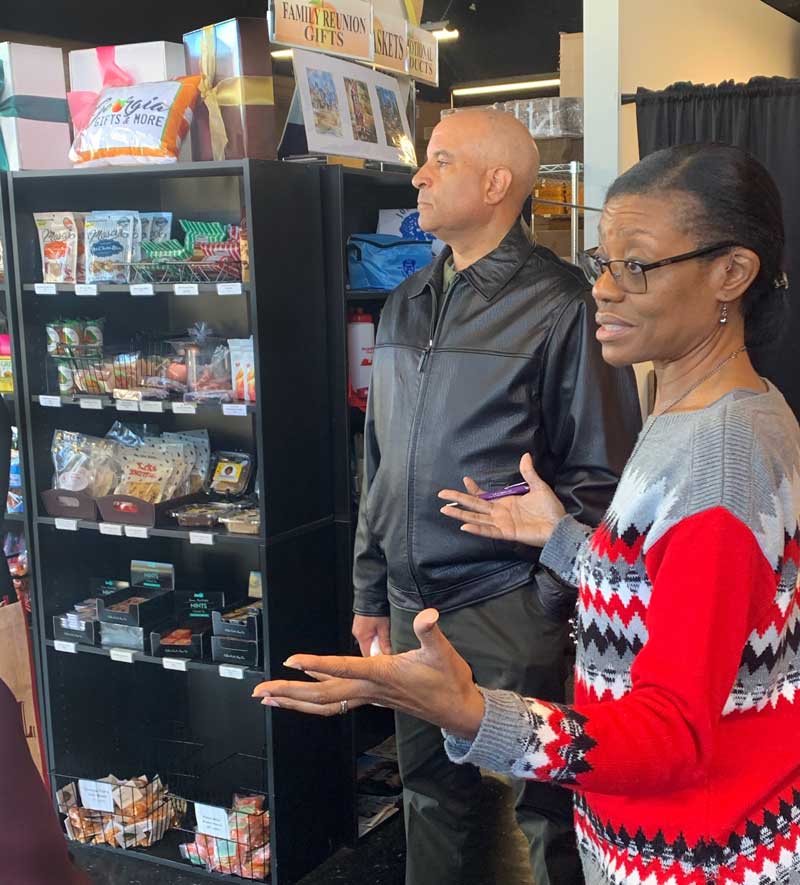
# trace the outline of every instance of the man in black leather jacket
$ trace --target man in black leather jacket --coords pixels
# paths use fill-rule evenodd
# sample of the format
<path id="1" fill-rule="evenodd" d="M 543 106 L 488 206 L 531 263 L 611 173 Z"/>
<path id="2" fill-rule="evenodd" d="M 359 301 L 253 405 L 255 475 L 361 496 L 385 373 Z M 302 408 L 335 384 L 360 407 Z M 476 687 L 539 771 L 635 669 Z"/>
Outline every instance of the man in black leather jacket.
<path id="1" fill-rule="evenodd" d="M 580 522 L 599 523 L 641 426 L 633 373 L 611 368 L 601 359 L 588 286 L 580 272 L 531 240 L 519 217 L 538 173 L 538 150 L 526 129 L 509 114 L 475 109 L 449 116 L 435 128 L 425 164 L 415 176 L 422 228 L 439 236 L 449 247 L 431 264 L 404 282 L 387 300 L 377 335 L 365 432 L 365 473 L 355 550 L 353 631 L 363 654 L 401 652 L 419 646 L 410 626 L 416 613 L 430 606 L 441 611 L 440 625 L 482 684 L 556 701 L 563 700 L 568 625 L 575 600 L 527 554 L 511 545 L 463 533 L 439 512 L 438 491 L 464 481 L 469 491 L 499 489 L 518 480 L 519 456 L 531 451 L 537 471 Z M 398 713 L 396 723 L 408 842 L 406 882 L 410 885 L 456 885 L 465 880 L 472 834 L 481 813 L 477 803 L 478 769 L 449 763 L 437 728 Z M 531 782 L 515 785 L 518 822 L 528 838 L 535 885 L 571 885 L 582 880 L 575 846 L 569 793 L 553 786 Z"/>

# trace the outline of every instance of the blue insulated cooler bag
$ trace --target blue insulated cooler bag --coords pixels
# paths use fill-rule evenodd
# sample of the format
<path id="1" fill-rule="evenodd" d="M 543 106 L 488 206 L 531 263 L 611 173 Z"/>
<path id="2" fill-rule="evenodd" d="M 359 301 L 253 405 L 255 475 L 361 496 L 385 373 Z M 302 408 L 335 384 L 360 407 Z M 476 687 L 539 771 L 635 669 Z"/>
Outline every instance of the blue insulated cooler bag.
<path id="1" fill-rule="evenodd" d="M 369 289 L 392 290 L 410 276 L 430 262 L 433 258 L 431 242 L 405 239 L 398 236 L 383 234 L 359 234 L 350 236 L 347 245 L 349 280 L 351 289 Z"/>

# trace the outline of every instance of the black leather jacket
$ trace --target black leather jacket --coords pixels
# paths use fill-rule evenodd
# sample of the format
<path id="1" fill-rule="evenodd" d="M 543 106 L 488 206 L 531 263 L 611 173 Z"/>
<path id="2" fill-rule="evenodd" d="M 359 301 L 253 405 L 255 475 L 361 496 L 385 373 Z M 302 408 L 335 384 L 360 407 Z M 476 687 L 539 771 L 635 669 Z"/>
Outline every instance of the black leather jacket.
<path id="1" fill-rule="evenodd" d="M 531 452 L 538 474 L 551 485 L 569 513 L 586 523 L 597 524 L 606 510 L 642 422 L 632 370 L 615 370 L 604 363 L 595 335 L 594 308 L 584 275 L 545 248 L 531 243 L 524 228 L 517 223 L 495 250 L 457 275 L 446 298 L 442 297 L 443 266 L 450 250 L 400 285 L 388 299 L 378 328 L 365 430 L 365 465 L 354 561 L 355 613 L 376 616 L 389 615 L 389 604 L 412 612 L 430 606 L 448 611 L 498 596 L 535 579 L 542 604 L 555 618 L 571 615 L 574 601 L 550 575 L 537 567 L 538 550 L 461 533 L 458 523 L 441 514 L 437 492 L 444 488 L 463 488 L 462 477 L 470 476 L 489 491 L 520 481 L 518 464 L 522 453 Z"/>

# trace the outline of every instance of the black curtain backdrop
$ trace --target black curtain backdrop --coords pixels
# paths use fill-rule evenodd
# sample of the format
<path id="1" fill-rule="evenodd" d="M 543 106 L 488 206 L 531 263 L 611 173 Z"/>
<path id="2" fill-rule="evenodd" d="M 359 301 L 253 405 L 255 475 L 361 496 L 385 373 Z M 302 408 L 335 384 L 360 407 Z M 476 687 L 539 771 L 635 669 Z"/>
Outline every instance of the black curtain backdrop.
<path id="1" fill-rule="evenodd" d="M 757 369 L 780 388 L 796 415 L 800 418 L 800 124 L 800 80 L 779 78 L 753 78 L 746 84 L 723 83 L 717 86 L 697 86 L 690 83 L 677 83 L 660 92 L 638 89 L 636 97 L 638 135 L 640 158 L 658 149 L 680 144 L 706 142 L 728 143 L 749 151 L 763 163 L 777 182 L 783 201 L 787 240 L 785 268 L 789 276 L 789 313 L 783 338 L 752 353 Z"/>

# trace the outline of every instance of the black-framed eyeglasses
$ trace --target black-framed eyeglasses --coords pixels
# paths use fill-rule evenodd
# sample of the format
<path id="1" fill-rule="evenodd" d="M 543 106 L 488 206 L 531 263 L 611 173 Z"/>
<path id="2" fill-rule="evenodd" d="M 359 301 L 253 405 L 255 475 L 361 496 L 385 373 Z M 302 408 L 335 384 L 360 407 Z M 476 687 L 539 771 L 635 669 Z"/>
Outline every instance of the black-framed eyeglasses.
<path id="1" fill-rule="evenodd" d="M 648 263 L 624 259 L 606 259 L 598 255 L 598 250 L 594 249 L 579 253 L 578 263 L 588 280 L 593 286 L 608 268 L 618 285 L 626 292 L 633 294 L 645 294 L 647 290 L 647 272 L 662 267 L 686 261 L 739 245 L 732 241 L 725 241 L 717 244 Z"/>

